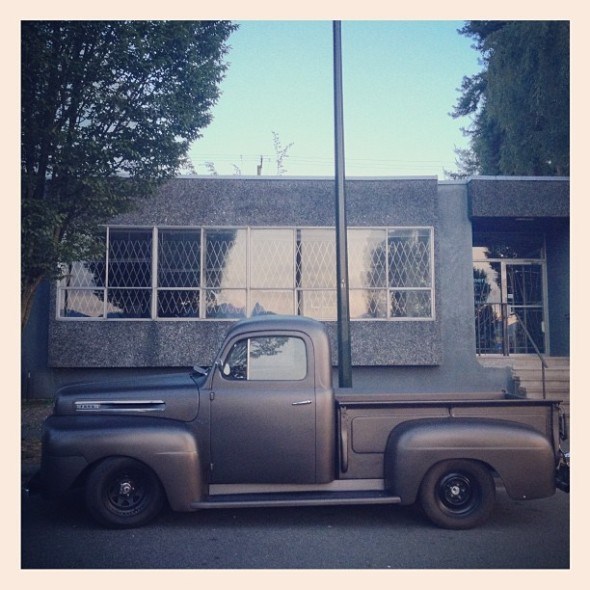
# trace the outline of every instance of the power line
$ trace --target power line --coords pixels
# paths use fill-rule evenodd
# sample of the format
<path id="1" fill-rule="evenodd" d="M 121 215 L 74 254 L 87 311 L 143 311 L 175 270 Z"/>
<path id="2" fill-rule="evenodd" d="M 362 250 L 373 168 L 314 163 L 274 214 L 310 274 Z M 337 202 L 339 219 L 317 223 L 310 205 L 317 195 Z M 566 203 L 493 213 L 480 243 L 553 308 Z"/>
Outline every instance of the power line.
<path id="1" fill-rule="evenodd" d="M 357 176 L 386 175 L 445 175 L 445 171 L 454 169 L 457 165 L 454 160 L 437 160 L 370 158 L 347 158 L 345 160 L 346 170 Z M 239 154 L 217 153 L 192 154 L 191 159 L 195 170 L 205 168 L 206 173 L 230 174 L 234 175 L 239 174 L 252 175 L 257 174 L 257 167 L 263 162 L 262 176 L 273 175 L 274 165 L 276 161 L 276 155 L 262 154 Z M 334 157 L 310 156 L 288 156 L 285 161 L 286 175 L 312 175 L 331 176 L 334 171 Z"/>
<path id="2" fill-rule="evenodd" d="M 433 160 L 389 159 L 363 158 L 350 158 L 346 157 L 346 163 L 352 165 L 364 165 L 369 164 L 373 166 L 412 165 L 426 166 L 431 165 L 454 165 L 454 161 L 446 160 Z M 274 161 L 275 156 L 266 154 L 239 154 L 235 155 L 229 154 L 212 154 L 200 154 L 192 156 L 193 162 L 227 162 L 231 163 L 244 162 L 259 162 L 261 157 L 267 162 Z M 303 164 L 333 165 L 333 158 L 325 157 L 303 156 L 288 156 L 286 163 Z"/>

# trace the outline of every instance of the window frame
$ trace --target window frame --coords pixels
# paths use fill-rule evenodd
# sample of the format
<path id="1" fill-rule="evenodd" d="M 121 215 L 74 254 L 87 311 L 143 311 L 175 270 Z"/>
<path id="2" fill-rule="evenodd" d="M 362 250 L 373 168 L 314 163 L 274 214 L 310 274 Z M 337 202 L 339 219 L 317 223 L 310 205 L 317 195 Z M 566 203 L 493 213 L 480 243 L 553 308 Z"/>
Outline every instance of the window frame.
<path id="1" fill-rule="evenodd" d="M 288 314 L 301 315 L 301 302 L 307 293 L 324 293 L 324 297 L 336 297 L 336 287 L 303 287 L 297 282 L 300 233 L 306 231 L 335 232 L 335 228 L 328 226 L 170 226 L 123 225 L 105 227 L 105 284 L 101 287 L 68 287 L 61 284 L 61 280 L 56 281 L 56 321 L 129 321 L 142 322 L 151 321 L 164 322 L 187 321 L 209 322 L 214 321 L 229 322 L 252 316 L 254 302 L 252 295 L 257 291 L 268 293 L 291 293 L 292 304 Z M 436 321 L 435 260 L 435 231 L 433 226 L 405 226 L 349 226 L 348 231 L 363 230 L 379 231 L 383 233 L 386 249 L 385 253 L 386 269 L 385 286 L 350 288 L 350 292 L 370 292 L 381 293 L 385 296 L 387 308 L 385 317 L 351 317 L 351 322 L 408 322 Z M 141 318 L 131 317 L 108 317 L 109 259 L 111 230 L 151 232 L 151 285 L 142 289 L 151 291 L 150 317 Z M 245 285 L 228 287 L 222 290 L 245 292 L 245 314 L 234 317 L 208 317 L 208 295 L 222 288 L 207 285 L 206 251 L 207 247 L 206 240 L 209 232 L 245 231 Z M 260 230 L 287 230 L 291 232 L 293 243 L 293 279 L 291 288 L 278 287 L 252 288 L 252 232 Z M 159 245 L 160 233 L 172 231 L 198 233 L 200 242 L 200 275 L 198 287 L 176 288 L 159 286 Z M 422 230 L 427 232 L 429 247 L 429 271 L 430 285 L 419 287 L 391 287 L 389 277 L 390 266 L 389 253 L 389 238 L 391 230 Z M 66 291 L 103 291 L 103 310 L 101 316 L 61 316 L 61 301 Z M 177 290 L 199 293 L 199 316 L 164 317 L 158 315 L 159 292 Z M 392 316 L 392 306 L 393 292 L 421 291 L 430 293 L 430 316 Z M 337 320 L 334 312 L 334 318 L 325 313 L 311 316 L 321 321 L 332 322 Z M 76 261 L 81 265 L 89 261 Z"/>
<path id="2" fill-rule="evenodd" d="M 219 371 L 222 378 L 225 382 L 231 382 L 250 383 L 254 384 L 261 383 L 298 382 L 302 382 L 306 380 L 310 374 L 309 370 L 310 360 L 307 341 L 303 336 L 291 334 L 276 334 L 267 334 L 245 335 L 234 340 L 226 350 Z M 303 357 L 305 362 L 303 375 L 298 377 L 285 375 L 280 378 L 267 379 L 261 378 L 250 378 L 251 362 L 252 361 L 251 354 L 252 341 L 257 340 L 269 339 L 270 338 L 283 338 L 300 342 L 303 347 Z M 232 354 L 238 345 L 246 342 L 246 349 L 245 353 L 246 363 L 246 374 L 245 378 L 232 377 L 225 373 L 225 369 Z"/>

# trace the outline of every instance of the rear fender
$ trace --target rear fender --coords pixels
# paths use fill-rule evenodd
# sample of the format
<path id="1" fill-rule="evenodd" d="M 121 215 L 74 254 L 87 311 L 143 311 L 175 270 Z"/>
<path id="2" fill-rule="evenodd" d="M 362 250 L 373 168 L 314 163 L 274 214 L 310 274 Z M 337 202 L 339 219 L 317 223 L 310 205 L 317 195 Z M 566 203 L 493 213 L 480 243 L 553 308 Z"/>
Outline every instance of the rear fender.
<path id="1" fill-rule="evenodd" d="M 555 458 L 551 442 L 536 429 L 513 422 L 500 420 L 447 418 L 443 420 L 429 419 L 409 421 L 399 425 L 392 430 L 388 438 L 385 454 L 384 474 L 386 489 L 401 498 L 403 504 L 411 504 L 415 502 L 421 482 L 429 469 L 438 462 L 451 459 L 468 459 L 481 462 L 497 473 L 502 480 L 509 496 L 515 499 L 530 499 L 547 497 L 555 493 Z"/>
<path id="2" fill-rule="evenodd" d="M 43 438 L 43 450 L 41 470 L 41 487 L 47 495 L 56 496 L 68 490 L 83 477 L 96 463 L 105 458 L 115 456 L 124 456 L 136 459 L 150 467 L 161 481 L 172 510 L 190 510 L 190 503 L 203 499 L 205 494 L 202 460 L 195 438 L 184 423 L 164 419 L 112 417 L 89 417 L 50 417 L 45 424 Z"/>

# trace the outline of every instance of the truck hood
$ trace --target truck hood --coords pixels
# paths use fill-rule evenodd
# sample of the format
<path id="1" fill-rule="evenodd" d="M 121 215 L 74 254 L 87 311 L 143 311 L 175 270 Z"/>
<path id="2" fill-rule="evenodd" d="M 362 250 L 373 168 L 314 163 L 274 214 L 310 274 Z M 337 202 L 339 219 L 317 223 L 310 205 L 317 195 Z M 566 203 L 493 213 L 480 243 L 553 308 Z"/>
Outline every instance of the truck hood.
<path id="1" fill-rule="evenodd" d="M 164 374 L 138 378 L 79 383 L 66 386 L 57 391 L 53 415 L 140 415 L 190 421 L 197 417 L 199 408 L 199 389 L 205 378 L 187 373 L 181 374 Z"/>

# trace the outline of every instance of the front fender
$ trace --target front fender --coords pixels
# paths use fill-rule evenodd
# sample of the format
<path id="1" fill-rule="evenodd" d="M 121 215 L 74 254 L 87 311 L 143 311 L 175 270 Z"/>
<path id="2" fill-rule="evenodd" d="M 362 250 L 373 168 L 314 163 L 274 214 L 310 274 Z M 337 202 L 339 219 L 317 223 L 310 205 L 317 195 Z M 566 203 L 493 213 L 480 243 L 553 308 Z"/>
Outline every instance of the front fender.
<path id="1" fill-rule="evenodd" d="M 555 493 L 555 458 L 551 442 L 537 430 L 521 424 L 501 420 L 448 418 L 443 420 L 427 419 L 404 422 L 393 429 L 388 438 L 385 454 L 384 476 L 386 489 L 401 498 L 403 504 L 411 504 L 415 502 L 420 485 L 427 471 L 438 462 L 451 459 L 468 459 L 478 461 L 487 465 L 500 476 L 509 496 L 515 499 L 530 499 L 547 497 Z"/>
<path id="2" fill-rule="evenodd" d="M 184 423 L 160 418 L 114 416 L 106 418 L 101 416 L 68 417 L 52 416 L 46 420 L 44 427 L 42 456 L 40 476 L 42 489 L 48 496 L 55 496 L 63 493 L 84 477 L 90 467 L 102 459 L 113 456 L 127 456 L 140 461 L 149 466 L 159 478 L 164 488 L 172 510 L 189 510 L 191 503 L 204 497 L 204 480 L 201 455 L 195 438 Z"/>

